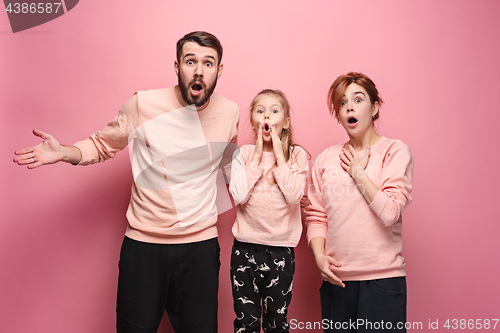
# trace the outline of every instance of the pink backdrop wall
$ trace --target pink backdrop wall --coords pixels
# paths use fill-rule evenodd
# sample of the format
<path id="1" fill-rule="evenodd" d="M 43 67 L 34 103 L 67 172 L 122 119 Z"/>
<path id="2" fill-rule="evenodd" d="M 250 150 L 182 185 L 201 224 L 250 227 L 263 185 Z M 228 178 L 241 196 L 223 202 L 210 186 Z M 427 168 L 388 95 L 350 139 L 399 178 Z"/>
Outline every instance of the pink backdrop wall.
<path id="1" fill-rule="evenodd" d="M 379 134 L 404 140 L 411 147 L 415 160 L 413 202 L 404 213 L 404 255 L 407 259 L 408 287 L 408 321 L 422 323 L 424 328 L 438 319 L 441 330 L 446 319 L 491 319 L 500 317 L 498 277 L 500 273 L 498 195 L 500 159 L 498 154 L 500 51 L 500 2 L 495 0 L 343 1 L 154 1 L 82 0 L 71 12 L 49 23 L 12 35 L 6 14 L 0 13 L 0 136 L 0 180 L 0 319 L 2 332 L 101 333 L 114 331 L 119 249 L 126 225 L 125 214 L 132 180 L 127 151 L 106 163 L 84 168 L 61 164 L 29 171 L 12 163 L 13 151 L 40 142 L 30 133 L 34 127 L 50 133 L 63 143 L 70 144 L 105 126 L 134 91 L 174 85 L 175 41 L 192 30 L 208 30 L 223 42 L 225 70 L 216 90 L 241 105 L 240 144 L 251 141 L 247 112 L 250 101 L 257 92 L 266 87 L 283 89 L 291 101 L 296 140 L 308 149 L 314 158 L 327 147 L 346 140 L 345 132 L 327 112 L 326 91 L 337 76 L 352 70 L 365 72 L 376 82 L 385 101 L 378 125 Z M 297 248 L 297 269 L 289 318 L 304 322 L 320 321 L 318 288 L 322 282 L 304 238 Z M 219 228 L 222 256 L 219 318 L 221 332 L 230 332 L 233 318 L 229 276 L 230 229 L 235 214 L 233 210 L 220 215 Z M 160 332 L 172 332 L 165 320 Z"/>

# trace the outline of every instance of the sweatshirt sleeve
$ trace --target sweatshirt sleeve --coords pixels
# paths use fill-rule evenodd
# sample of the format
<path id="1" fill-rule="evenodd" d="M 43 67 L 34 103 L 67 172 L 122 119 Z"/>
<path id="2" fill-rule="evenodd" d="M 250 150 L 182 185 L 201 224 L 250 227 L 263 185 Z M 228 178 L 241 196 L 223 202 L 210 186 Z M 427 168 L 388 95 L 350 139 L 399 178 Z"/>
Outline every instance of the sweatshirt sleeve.
<path id="1" fill-rule="evenodd" d="M 231 178 L 229 190 L 236 204 L 244 204 L 249 200 L 253 187 L 263 174 L 264 170 L 255 163 L 251 161 L 248 156 L 249 151 L 246 147 L 242 147 L 234 153 L 238 155 L 233 160 L 231 168 Z"/>
<path id="2" fill-rule="evenodd" d="M 300 147 L 296 146 L 288 163 L 286 163 L 274 169 L 272 172 L 277 184 L 281 191 L 288 205 L 294 205 L 300 202 L 304 192 L 308 171 L 307 153 Z"/>
<path id="3" fill-rule="evenodd" d="M 308 244 L 313 238 L 320 237 L 326 238 L 328 230 L 328 221 L 322 194 L 322 190 L 321 185 L 322 181 L 321 162 L 321 154 L 315 161 L 312 171 L 311 180 L 307 193 L 308 199 L 310 200 L 311 204 L 305 208 L 306 217 L 305 218 L 305 224 L 307 231 L 307 238 Z"/>
<path id="4" fill-rule="evenodd" d="M 409 147 L 400 141 L 396 141 L 386 153 L 383 163 L 381 180 L 382 184 L 379 190 L 376 194 L 370 206 L 372 210 L 383 222 L 386 226 L 390 226 L 399 220 L 406 206 L 410 204 L 412 200 L 410 193 L 412 189 L 411 183 L 413 174 L 413 158 Z"/>
<path id="5" fill-rule="evenodd" d="M 82 157 L 78 165 L 87 165 L 104 161 L 115 156 L 115 153 L 127 147 L 129 135 L 137 126 L 139 118 L 137 102 L 137 92 L 122 107 L 118 114 L 104 129 L 93 134 L 87 139 L 74 144 L 81 152 Z"/>
<path id="6" fill-rule="evenodd" d="M 236 105 L 236 116 L 234 121 L 231 125 L 232 127 L 231 138 L 224 152 L 222 160 L 220 165 L 226 182 L 226 184 L 230 185 L 231 174 L 231 170 L 232 162 L 235 156 L 234 152 L 239 148 L 237 144 L 237 131 L 239 123 L 239 110 Z"/>

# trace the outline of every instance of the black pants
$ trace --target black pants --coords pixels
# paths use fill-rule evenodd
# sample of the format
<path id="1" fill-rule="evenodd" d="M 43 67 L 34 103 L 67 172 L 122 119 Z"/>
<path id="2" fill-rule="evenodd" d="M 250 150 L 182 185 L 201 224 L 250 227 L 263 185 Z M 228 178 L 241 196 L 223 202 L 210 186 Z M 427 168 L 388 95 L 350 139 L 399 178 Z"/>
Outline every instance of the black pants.
<path id="1" fill-rule="evenodd" d="M 287 317 L 287 310 L 291 300 L 293 284 L 293 276 L 295 268 L 294 248 L 282 247 L 277 247 L 246 243 L 235 241 L 232 251 L 231 262 L 231 279 L 235 314 L 234 327 L 234 332 L 255 333 L 260 333 L 260 320 L 262 316 L 262 327 L 265 332 L 289 332 Z"/>
<path id="2" fill-rule="evenodd" d="M 325 281 L 320 290 L 323 325 L 325 329 L 325 319 L 328 325 L 324 332 L 407 332 L 404 326 L 406 322 L 406 277 L 397 277 L 362 281 L 344 281 L 345 289 Z"/>
<path id="3" fill-rule="evenodd" d="M 117 305 L 117 333 L 156 333 L 162 317 L 166 309 L 172 325 L 176 333 L 217 333 L 217 311 L 218 279 L 220 263 L 219 257 L 220 249 L 216 238 L 200 242 L 183 244 L 155 244 L 139 242 L 125 237 L 120 254 Z"/>

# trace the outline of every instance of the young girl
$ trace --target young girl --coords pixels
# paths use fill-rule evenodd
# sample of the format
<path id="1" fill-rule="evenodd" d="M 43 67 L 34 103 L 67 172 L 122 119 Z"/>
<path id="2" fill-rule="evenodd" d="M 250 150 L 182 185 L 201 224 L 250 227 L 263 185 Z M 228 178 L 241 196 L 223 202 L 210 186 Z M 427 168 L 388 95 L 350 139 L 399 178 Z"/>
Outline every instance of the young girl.
<path id="1" fill-rule="evenodd" d="M 311 204 L 306 209 L 307 238 L 324 281 L 320 290 L 322 314 L 329 324 L 324 332 L 343 331 L 356 332 L 379 331 L 405 332 L 406 312 L 406 298 L 405 261 L 401 254 L 402 248 L 402 212 L 411 201 L 410 193 L 412 188 L 413 158 L 408 146 L 401 141 L 380 136 L 374 129 L 374 121 L 379 118 L 379 109 L 382 102 L 374 83 L 364 74 L 351 72 L 336 79 L 329 90 L 328 103 L 331 112 L 347 133 L 350 141 L 329 148 L 319 155 L 315 162 L 312 174 L 312 185 L 307 193 Z M 349 324 L 355 322 L 355 327 Z"/>
<path id="2" fill-rule="evenodd" d="M 290 108 L 286 97 L 281 91 L 267 89 L 260 92 L 253 100 L 250 107 L 250 122 L 256 136 L 256 145 L 243 145 L 232 164 L 230 191 L 237 205 L 237 217 L 232 229 L 235 238 L 231 259 L 231 277 L 235 312 L 236 316 L 234 323 L 235 332 L 260 332 L 260 317 L 264 332 L 288 332 L 287 309 L 291 301 L 294 269 L 294 247 L 298 244 L 302 229 L 299 203 L 304 191 L 308 170 L 307 152 L 293 142 L 290 121 Z"/>

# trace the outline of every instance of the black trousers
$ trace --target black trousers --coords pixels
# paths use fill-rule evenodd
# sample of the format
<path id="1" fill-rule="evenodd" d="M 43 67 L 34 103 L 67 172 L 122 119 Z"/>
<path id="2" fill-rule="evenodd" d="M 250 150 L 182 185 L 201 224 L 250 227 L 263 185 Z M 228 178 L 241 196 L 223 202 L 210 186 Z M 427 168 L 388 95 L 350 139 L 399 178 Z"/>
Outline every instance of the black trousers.
<path id="1" fill-rule="evenodd" d="M 394 277 L 381 279 L 361 281 L 344 281 L 345 288 L 334 285 L 324 281 L 320 290 L 323 324 L 324 332 L 405 332 L 407 295 L 406 290 L 406 277 Z"/>
<path id="2" fill-rule="evenodd" d="M 233 246 L 231 260 L 231 277 L 234 308 L 236 316 L 234 323 L 234 332 L 254 333 L 260 333 L 261 316 L 262 318 L 262 329 L 266 332 L 289 332 L 289 326 L 287 320 L 287 310 L 291 300 L 293 284 L 293 276 L 295 269 L 295 260 L 293 248 L 283 247 L 276 247 L 235 241 Z"/>
<path id="3" fill-rule="evenodd" d="M 120 254 L 117 305 L 117 333 L 156 333 L 162 317 L 166 309 L 169 316 L 171 324 L 176 333 L 217 333 L 218 279 L 220 263 L 219 256 L 220 250 L 217 238 L 199 242 L 182 244 L 155 244 L 139 242 L 125 237 Z"/>

